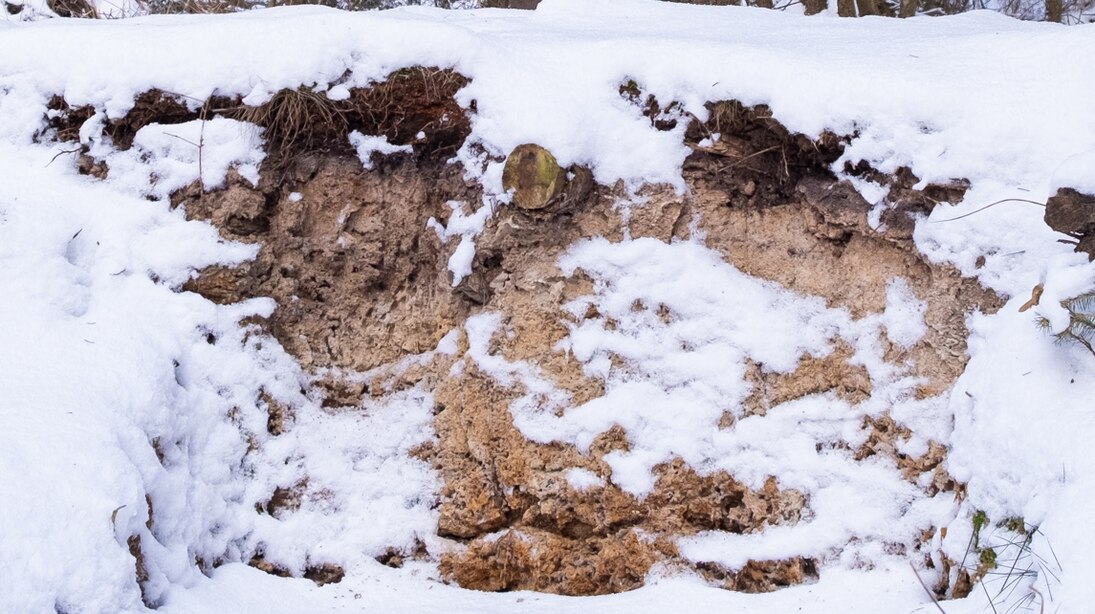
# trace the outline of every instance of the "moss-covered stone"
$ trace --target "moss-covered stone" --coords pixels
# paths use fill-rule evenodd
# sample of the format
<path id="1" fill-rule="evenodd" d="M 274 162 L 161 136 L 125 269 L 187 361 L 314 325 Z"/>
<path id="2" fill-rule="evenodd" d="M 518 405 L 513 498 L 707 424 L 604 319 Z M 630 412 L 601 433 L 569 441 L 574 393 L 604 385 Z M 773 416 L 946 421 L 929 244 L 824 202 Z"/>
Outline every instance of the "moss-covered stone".
<path id="1" fill-rule="evenodd" d="M 549 151 L 535 144 L 523 144 L 515 148 L 507 158 L 503 172 L 503 189 L 514 191 L 513 203 L 522 209 L 533 210 L 543 209 L 553 202 L 562 192 L 566 183 L 566 174 Z"/>

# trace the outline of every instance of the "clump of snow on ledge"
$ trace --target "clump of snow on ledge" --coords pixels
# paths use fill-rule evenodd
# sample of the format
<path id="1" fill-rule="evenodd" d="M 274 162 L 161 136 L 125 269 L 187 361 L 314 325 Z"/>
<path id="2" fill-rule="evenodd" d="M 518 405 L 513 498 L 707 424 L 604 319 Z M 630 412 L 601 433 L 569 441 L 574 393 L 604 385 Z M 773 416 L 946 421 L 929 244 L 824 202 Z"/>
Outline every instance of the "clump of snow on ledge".
<path id="1" fill-rule="evenodd" d="M 365 135 L 355 130 L 350 132 L 349 137 L 350 144 L 354 147 L 357 155 L 365 169 L 369 170 L 373 168 L 373 154 L 388 155 L 395 153 L 410 153 L 414 150 L 410 145 L 392 145 L 385 136 L 373 136 Z"/>
<path id="2" fill-rule="evenodd" d="M 459 241 L 448 261 L 448 270 L 453 274 L 452 285 L 455 286 L 471 273 L 475 249 L 474 238 L 483 231 L 487 221 L 496 209 L 492 198 L 487 197 L 481 205 L 470 214 L 465 213 L 467 204 L 460 201 L 451 201 L 447 203 L 452 211 L 445 226 L 431 216 L 426 225 L 433 230 L 443 244 L 453 237 L 459 237 Z"/>
<path id="3" fill-rule="evenodd" d="M 166 198 L 176 191 L 200 179 L 205 190 L 223 188 L 229 169 L 233 169 L 255 186 L 259 179 L 259 168 L 264 158 L 262 129 L 252 124 L 219 117 L 207 121 L 197 120 L 170 125 L 150 124 L 137 131 L 130 150 L 118 151 L 102 134 L 105 116 L 101 112 L 86 123 L 81 131 L 81 141 L 90 146 L 90 155 L 104 159 L 110 168 L 109 180 L 123 190 Z"/>
<path id="4" fill-rule="evenodd" d="M 1095 600 L 1091 576 L 1092 433 L 1093 359 L 1080 347 L 1054 344 L 1018 307 L 1038 282 L 1045 281 L 1044 309 L 1093 285 L 1092 265 L 1044 226 L 1037 206 L 1011 202 L 959 219 L 987 203 L 1018 196 L 1041 202 L 1061 185 L 1090 190 L 1095 174 L 1095 116 L 1083 102 L 1095 99 L 1095 75 L 1081 58 L 1095 57 L 1091 28 L 1020 23 L 982 12 L 942 19 L 807 19 L 767 11 L 622 0 L 545 0 L 536 12 L 399 10 L 361 15 L 301 6 L 235 15 L 165 16 L 113 23 L 66 20 L 0 26 L 0 259 L 0 287 L 12 290 L 0 308 L 0 382 L 0 461 L 10 496 L 0 510 L 2 568 L 15 570 L 0 599 L 9 611 L 142 610 L 126 539 L 141 536 L 154 599 L 167 593 L 173 611 L 331 611 L 358 602 L 341 588 L 273 578 L 231 562 L 203 579 L 192 556 L 239 558 L 259 540 L 288 565 L 304 564 L 313 541 L 332 559 L 370 551 L 382 529 L 365 528 L 340 544 L 333 535 L 353 523 L 327 518 L 316 533 L 259 529 L 255 511 L 275 486 L 290 487 L 308 471 L 337 488 L 371 488 L 370 471 L 408 476 L 390 501 L 371 506 L 344 495 L 331 506 L 371 519 L 407 504 L 418 527 L 429 521 L 411 484 L 429 483 L 422 466 L 389 466 L 369 455 L 404 449 L 423 427 L 429 399 L 418 390 L 368 413 L 409 412 L 397 431 L 356 442 L 298 391 L 302 377 L 275 343 L 244 334 L 237 321 L 273 308 L 265 301 L 222 307 L 172 290 L 201 265 L 244 261 L 253 249 L 219 242 L 214 231 L 141 196 L 161 197 L 198 179 L 215 187 L 232 164 L 245 176 L 261 161 L 258 132 L 226 121 L 199 126 L 146 127 L 132 151 L 116 152 L 96 140 L 101 122 L 123 117 L 139 93 L 156 88 L 202 102 L 214 93 L 262 102 L 279 89 L 331 85 L 335 97 L 410 65 L 451 66 L 472 80 L 458 98 L 472 114 L 472 135 L 456 159 L 490 191 L 499 192 L 500 157 L 522 142 L 538 142 L 564 164 L 587 164 L 601 183 L 665 183 L 681 188 L 682 133 L 658 131 L 616 91 L 625 79 L 703 119 L 707 100 L 766 103 L 787 128 L 814 136 L 826 129 L 854 136 L 836 168 L 863 159 L 884 173 L 906 165 L 926 183 L 966 177 L 972 186 L 962 203 L 941 204 L 915 229 L 917 249 L 1013 298 L 998 315 L 971 317 L 970 366 L 948 399 L 910 400 L 899 368 L 883 363 L 874 341 L 881 330 L 911 340 L 916 328 L 869 318 L 858 321 L 751 280 L 693 247 L 665 246 L 644 258 L 633 245 L 583 247 L 568 262 L 599 273 L 600 285 L 588 300 L 615 309 L 637 297 L 646 304 L 613 332 L 594 320 L 574 329 L 570 343 L 622 404 L 648 381 L 659 383 L 654 408 L 671 398 L 697 401 L 680 429 L 709 427 L 717 406 L 744 394 L 735 362 L 754 353 L 783 370 L 801 353 L 823 352 L 830 337 L 850 338 L 878 388 L 866 406 L 853 408 L 821 395 L 740 419 L 730 433 L 707 428 L 694 443 L 670 429 L 664 443 L 643 436 L 646 397 L 623 410 L 640 445 L 613 460 L 624 483 L 641 493 L 651 464 L 669 453 L 690 455 L 700 470 L 730 469 L 749 481 L 778 470 L 781 485 L 814 492 L 809 522 L 752 536 L 702 535 L 681 545 L 686 555 L 736 563 L 744 553 L 775 556 L 862 539 L 818 584 L 758 597 L 711 591 L 688 579 L 596 601 L 604 611 L 737 610 L 901 611 L 932 606 L 906 565 L 891 566 L 871 545 L 937 522 L 959 539 L 940 547 L 960 559 L 972 509 L 983 509 L 994 522 L 1016 514 L 1042 529 L 1032 546 L 1044 559 L 1061 559 L 1060 585 L 1038 576 L 1042 596 L 1080 612 Z M 884 462 L 851 465 L 839 451 L 816 451 L 816 442 L 840 431 L 853 439 L 860 416 L 885 406 L 918 434 L 951 444 L 948 469 L 969 488 L 958 513 L 898 482 Z M 650 311 L 681 289 L 663 277 L 648 290 L 614 269 L 622 262 L 653 276 L 654 260 L 680 255 L 712 278 L 743 284 L 753 298 L 720 295 L 707 283 L 694 290 L 713 307 L 776 306 L 785 320 L 759 323 L 793 338 L 794 353 L 767 350 L 729 316 L 685 303 L 682 320 L 660 321 Z M 499 324 L 488 313 L 467 323 L 472 356 L 529 391 L 513 408 L 523 430 L 577 442 L 605 425 L 605 407 L 575 408 L 559 418 L 546 414 L 568 401 L 529 365 L 505 363 L 480 344 Z M 549 611 L 575 607 L 561 598 L 466 594 L 381 571 L 367 559 L 344 582 L 373 609 L 390 606 Z M 49 97 L 56 94 L 99 111 L 81 132 L 112 169 L 104 185 L 76 175 L 57 146 L 38 144 Z M 336 442 L 334 452 L 316 452 L 319 440 L 279 441 L 268 459 L 245 460 L 249 434 L 265 445 L 262 388 L 294 408 L 297 420 Z M 454 215 L 438 232 L 462 243 L 449 267 L 457 278 L 469 271 L 475 231 Z M 680 341 L 729 361 L 713 387 L 687 373 L 715 369 L 678 351 Z M 626 369 L 609 369 L 602 358 L 610 350 L 632 358 Z M 805 327 L 828 323 L 831 336 L 798 335 Z M 149 529 L 145 493 L 162 502 Z M 337 472 L 340 455 L 360 470 L 351 477 Z M 419 529 L 399 523 L 390 534 L 406 540 Z M 947 604 L 947 610 L 986 611 L 975 604 Z M 865 505 L 861 497 L 871 488 L 883 506 Z M 865 559 L 879 563 L 870 573 L 852 570 Z M 319 515 L 320 496 L 303 513 Z M 884 191 L 863 185 L 874 202 Z M 670 351 L 651 355 L 644 342 Z"/>

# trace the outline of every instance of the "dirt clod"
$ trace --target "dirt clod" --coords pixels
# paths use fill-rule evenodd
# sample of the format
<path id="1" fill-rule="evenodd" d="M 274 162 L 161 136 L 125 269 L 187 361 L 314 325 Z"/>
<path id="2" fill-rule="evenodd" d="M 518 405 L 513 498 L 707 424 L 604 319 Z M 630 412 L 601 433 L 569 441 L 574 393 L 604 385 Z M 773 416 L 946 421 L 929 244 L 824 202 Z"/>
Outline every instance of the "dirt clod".
<path id="1" fill-rule="evenodd" d="M 752 593 L 771 592 L 780 588 L 816 581 L 818 574 L 816 562 L 811 558 L 795 557 L 790 559 L 777 561 L 757 561 L 751 560 L 740 570 L 732 571 L 714 563 L 700 563 L 697 567 L 705 577 L 726 589 Z"/>
<path id="2" fill-rule="evenodd" d="M 1095 196 L 1083 193 L 1071 188 L 1060 188 L 1055 195 L 1047 199 L 1044 217 L 1046 224 L 1056 231 L 1072 237 L 1076 242 L 1076 251 L 1086 252 L 1091 258 L 1095 258 Z"/>
<path id="3" fill-rule="evenodd" d="M 328 563 L 318 565 L 309 567 L 304 570 L 303 577 L 313 581 L 320 586 L 327 584 L 336 583 L 340 582 L 344 578 L 345 573 L 342 567 Z"/>

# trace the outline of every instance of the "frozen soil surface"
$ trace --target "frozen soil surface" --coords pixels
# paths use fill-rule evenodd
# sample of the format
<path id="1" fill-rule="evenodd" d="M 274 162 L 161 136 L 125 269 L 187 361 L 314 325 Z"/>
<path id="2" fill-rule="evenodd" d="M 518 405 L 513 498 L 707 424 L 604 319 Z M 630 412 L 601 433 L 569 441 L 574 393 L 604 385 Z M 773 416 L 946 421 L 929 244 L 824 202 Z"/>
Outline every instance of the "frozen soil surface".
<path id="1" fill-rule="evenodd" d="M 1095 120 L 1070 108 L 1031 124 L 1021 110 L 1049 95 L 1035 87 L 1014 102 L 995 65 L 975 59 L 954 74 L 949 58 L 1007 57 L 1010 73 L 1044 77 L 1039 58 L 1095 52 L 1089 38 L 985 15 L 888 24 L 832 22 L 830 28 L 858 35 L 828 48 L 833 66 L 875 44 L 910 65 L 899 80 L 885 61 L 844 73 L 816 63 L 809 40 L 830 32 L 791 16 L 625 0 L 595 6 L 557 0 L 534 12 L 401 10 L 366 16 L 303 8 L 231 17 L 179 17 L 88 24 L 0 22 L 0 165 L 17 171 L 0 192 L 1 283 L 19 298 L 4 307 L 3 414 L 15 427 L 0 438 L 0 469 L 13 485 L 14 501 L 0 513 L 0 562 L 29 568 L 0 599 L 18 611 L 337 611 L 384 607 L 406 611 L 742 609 L 748 611 L 926 611 L 945 599 L 947 611 L 1084 604 L 1087 487 L 1095 481 L 1081 444 L 1093 428 L 1083 399 L 1095 370 L 1082 345 L 1053 343 L 1069 317 L 1061 302 L 1095 287 L 1093 266 L 1022 204 L 972 211 L 998 198 L 1043 199 L 1062 186 L 1095 193 Z M 526 142 L 546 147 L 559 165 L 557 197 L 538 209 L 502 185 L 507 153 Z M 105 50 L 122 39 L 149 45 L 148 57 L 117 56 L 112 69 L 43 58 L 90 42 Z M 270 45 L 290 24 L 332 34 L 325 52 Z M 1048 83 L 1078 94 L 1094 93 L 1095 79 L 1061 68 Z M 190 43 L 204 27 L 239 41 L 213 56 Z M 753 27 L 784 37 L 787 57 L 771 58 L 770 41 L 723 34 Z M 698 50 L 739 62 L 706 69 L 681 59 Z M 1000 105 L 984 117 L 954 111 L 981 95 Z M 608 9 L 626 11 L 628 27 L 604 25 Z M 901 79 L 947 84 L 934 97 Z M 1008 57 L 1015 45 L 1038 42 L 1033 57 Z M 165 61 L 185 48 L 188 62 Z"/>
<path id="2" fill-rule="evenodd" d="M 739 147 L 732 155 L 707 146 L 686 159 L 687 194 L 651 187 L 631 206 L 617 190 L 598 186 L 574 201 L 534 212 L 506 209 L 489 219 L 479 237 L 472 272 L 454 289 L 447 268 L 453 241 L 447 245 L 427 223 L 431 218 L 447 225 L 455 211 L 481 199 L 481 191 L 438 157 L 393 156 L 365 172 L 356 156 L 302 152 L 276 181 L 250 186 L 238 176 L 224 189 L 205 193 L 196 185 L 173 198 L 191 216 L 214 221 L 226 238 L 259 244 L 259 255 L 245 267 L 208 269 L 184 286 L 222 304 L 271 295 L 280 304 L 268 321 L 269 332 L 305 367 L 316 374 L 325 407 L 344 412 L 417 386 L 432 393 L 435 437 L 414 452 L 434 467 L 441 480 L 436 533 L 467 546 L 451 551 L 392 549 L 379 557 L 388 563 L 416 556 L 440 561 L 441 575 L 467 588 L 598 594 L 637 588 L 659 561 L 691 567 L 725 588 L 762 592 L 815 579 L 824 550 L 778 559 L 747 559 L 743 568 L 681 557 L 677 540 L 709 531 L 741 535 L 813 516 L 807 492 L 781 486 L 779 476 L 756 467 L 751 487 L 715 464 L 720 457 L 710 438 L 734 431 L 738 420 L 762 421 L 770 409 L 802 399 L 827 399 L 846 408 L 816 443 L 819 457 L 841 448 L 851 464 L 893 463 L 914 496 L 954 498 L 956 484 L 943 468 L 945 446 L 892 416 L 893 369 L 909 380 L 903 393 L 924 404 L 938 402 L 965 365 L 966 314 L 999 308 L 999 298 L 948 266 L 930 264 L 914 249 L 904 211 L 929 201 L 896 201 L 894 230 L 874 231 L 868 225 L 869 206 L 852 187 L 834 177 L 812 143 L 793 137 L 764 111 L 738 108 L 741 126 L 722 126 L 718 143 Z M 846 311 L 845 319 L 884 321 L 900 300 L 912 300 L 923 321 L 910 339 L 879 329 L 868 333 L 878 339 L 842 338 L 836 329 L 821 333 L 834 347 L 798 357 L 789 367 L 746 356 L 717 366 L 716 375 L 747 381 L 748 395 L 737 404 L 726 398 L 697 444 L 713 447 L 686 463 L 677 452 L 649 465 L 650 484 L 639 490 L 614 475 L 613 456 L 629 453 L 638 437 L 613 418 L 586 443 L 526 434 L 510 410 L 534 394 L 562 419 L 605 402 L 628 355 L 611 349 L 604 354 L 621 363 L 607 374 L 589 372 L 592 361 L 567 346 L 575 332 L 601 329 L 654 345 L 639 350 L 663 360 L 682 350 L 637 337 L 690 317 L 635 292 L 623 323 L 601 312 L 591 295 L 606 273 L 558 264 L 583 237 L 634 241 L 636 268 L 674 240 L 687 241 L 701 234 L 716 253 L 693 257 L 724 258 L 742 271 Z M 266 505 L 272 514 L 289 514 L 327 486 L 310 480 Z M 457 350 L 402 369 L 399 360 L 431 351 L 450 334 Z M 912 554 L 924 545 L 920 531 L 884 536 L 893 547 Z M 758 314 L 746 314 L 755 335 L 786 343 Z M 507 369 L 535 371 L 535 383 L 507 377 Z M 394 101 L 401 113 L 412 114 L 420 101 L 410 98 Z M 904 367 L 897 369 L 867 368 L 876 360 Z M 864 507 L 882 493 L 858 493 Z M 794 176 L 779 167 L 790 155 Z M 697 135 L 717 127 L 695 125 Z"/>

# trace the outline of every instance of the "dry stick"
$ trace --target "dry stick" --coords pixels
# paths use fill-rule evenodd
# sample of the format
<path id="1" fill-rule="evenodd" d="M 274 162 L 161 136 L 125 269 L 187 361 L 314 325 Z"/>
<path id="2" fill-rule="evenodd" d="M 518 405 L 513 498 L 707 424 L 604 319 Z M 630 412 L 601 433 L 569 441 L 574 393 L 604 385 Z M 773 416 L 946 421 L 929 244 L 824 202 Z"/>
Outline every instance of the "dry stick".
<path id="1" fill-rule="evenodd" d="M 920 576 L 912 562 L 910 560 L 909 564 L 919 583 L 931 599 L 933 603 L 942 614 L 946 614 L 945 610 L 941 606 L 935 596 Z"/>
<path id="2" fill-rule="evenodd" d="M 204 193 L 203 151 L 204 145 L 204 131 L 207 119 L 207 114 L 208 102 L 202 106 L 200 114 L 201 121 L 199 134 L 198 155 L 199 181 L 201 190 L 199 194 L 199 200 L 201 200 Z"/>
<path id="3" fill-rule="evenodd" d="M 999 204 L 1009 202 L 1022 202 L 1032 204 L 1043 207 L 1045 207 L 1045 204 L 1035 201 L 1018 198 L 1007 198 L 989 204 L 968 213 L 951 218 L 933 221 L 929 223 L 949 222 L 967 217 Z"/>
<path id="4" fill-rule="evenodd" d="M 169 136 L 176 138 L 197 148 L 198 152 L 199 188 L 199 202 L 203 197 L 205 192 L 204 187 L 203 153 L 204 145 L 204 132 L 206 121 L 206 107 L 203 106 L 199 116 L 201 122 L 199 134 L 199 141 L 196 143 L 188 139 L 172 133 L 163 133 Z"/>
<path id="5" fill-rule="evenodd" d="M 70 150 L 63 150 L 59 152 L 51 158 L 50 162 L 46 164 L 47 168 L 50 165 L 59 157 L 66 154 L 80 153 L 82 148 L 78 148 Z"/>
<path id="6" fill-rule="evenodd" d="M 1035 588 L 1031 586 L 1030 590 L 1039 597 L 1040 601 L 1040 611 L 1039 609 L 1040 614 L 1044 614 L 1045 600 L 1044 596 Z"/>
<path id="7" fill-rule="evenodd" d="M 1006 544 L 1016 546 L 1019 548 L 1020 554 L 1014 558 L 1005 578 L 1003 585 L 996 595 L 999 596 L 1006 590 L 1012 575 L 1015 571 L 1021 557 L 1020 555 L 1025 551 L 1029 552 L 1030 545 L 1032 540 L 1032 534 L 1028 534 L 1025 538 L 1021 545 L 1013 540 L 1010 541 Z M 1015 582 L 1018 583 L 1018 578 Z"/>
<path id="8" fill-rule="evenodd" d="M 989 604 L 992 609 L 994 614 L 998 614 L 993 599 L 989 594 L 984 582 L 982 581 L 978 583 L 982 586 L 982 587 L 989 602 Z"/>

